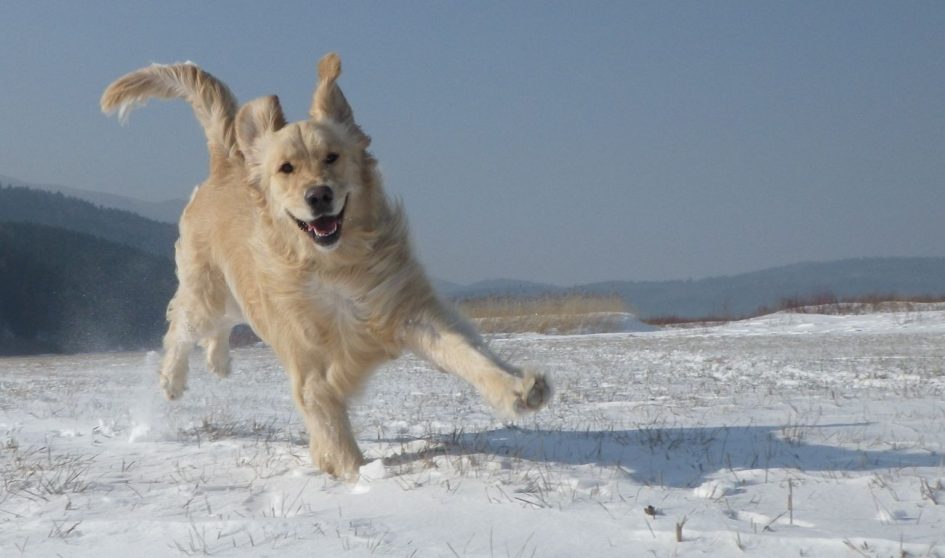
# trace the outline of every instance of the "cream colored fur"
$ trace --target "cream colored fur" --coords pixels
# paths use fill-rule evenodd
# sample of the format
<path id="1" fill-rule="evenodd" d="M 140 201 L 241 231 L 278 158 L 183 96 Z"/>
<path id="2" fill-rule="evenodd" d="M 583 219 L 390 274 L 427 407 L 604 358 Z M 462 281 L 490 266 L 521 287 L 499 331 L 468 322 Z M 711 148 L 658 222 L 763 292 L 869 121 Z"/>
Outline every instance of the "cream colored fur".
<path id="1" fill-rule="evenodd" d="M 342 69 L 337 54 L 328 54 L 318 64 L 319 79 L 308 120 L 287 124 L 276 96 L 257 99 L 240 108 L 228 87 L 193 64 L 156 65 L 125 75 L 107 88 L 100 103 L 104 112 L 118 110 L 122 116 L 151 97 L 189 100 L 205 131 L 210 155 L 210 173 L 182 214 L 176 252 L 179 286 L 167 310 L 168 326 L 160 375 L 162 389 L 170 400 L 181 396 L 186 384 L 189 354 L 197 343 L 205 346 L 208 368 L 222 377 L 230 372 L 228 335 L 235 324 L 246 322 L 273 348 L 289 374 L 294 399 L 305 420 L 313 463 L 329 474 L 352 480 L 363 462 L 347 416 L 347 400 L 378 365 L 409 349 L 470 383 L 504 416 L 540 409 L 550 397 L 550 388 L 542 376 L 508 364 L 493 354 L 469 325 L 439 301 L 410 248 L 404 211 L 384 194 L 375 160 L 367 150 L 370 139 L 353 120 L 352 111 L 336 82 Z M 317 217 L 306 199 L 306 192 L 321 184 L 333 189 L 332 214 L 344 211 L 339 242 L 323 248 L 301 226 Z"/>

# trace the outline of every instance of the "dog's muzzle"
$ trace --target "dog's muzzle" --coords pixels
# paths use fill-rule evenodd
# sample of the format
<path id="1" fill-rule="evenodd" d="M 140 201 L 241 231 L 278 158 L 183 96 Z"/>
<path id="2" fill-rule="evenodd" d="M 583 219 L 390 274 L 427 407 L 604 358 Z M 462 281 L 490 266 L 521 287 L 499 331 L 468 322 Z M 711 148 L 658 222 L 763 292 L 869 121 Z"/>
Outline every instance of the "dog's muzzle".
<path id="1" fill-rule="evenodd" d="M 339 213 L 331 215 L 323 213 L 332 209 L 333 193 L 329 187 L 325 186 L 318 187 L 309 189 L 306 193 L 306 200 L 312 209 L 313 215 L 320 215 L 311 221 L 303 221 L 290 214 L 295 221 L 300 230 L 308 234 L 317 245 L 327 248 L 333 246 L 340 240 L 347 201 L 347 196 Z"/>

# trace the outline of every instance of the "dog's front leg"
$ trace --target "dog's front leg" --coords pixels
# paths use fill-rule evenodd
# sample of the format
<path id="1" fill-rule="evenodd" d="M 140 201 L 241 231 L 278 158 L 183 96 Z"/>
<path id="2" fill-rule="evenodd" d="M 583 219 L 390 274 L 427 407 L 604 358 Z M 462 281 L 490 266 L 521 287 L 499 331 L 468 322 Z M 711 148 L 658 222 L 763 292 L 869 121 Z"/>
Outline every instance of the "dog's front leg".
<path id="1" fill-rule="evenodd" d="M 471 326 L 461 318 L 443 310 L 413 321 L 407 329 L 407 342 L 411 349 L 440 368 L 461 378 L 472 384 L 495 409 L 507 416 L 512 416 L 539 409 L 547 403 L 551 395 L 551 388 L 543 376 L 532 371 L 520 369 L 505 362 L 492 352 Z"/>
<path id="2" fill-rule="evenodd" d="M 325 374 L 318 371 L 301 371 L 297 369 L 292 371 L 293 396 L 297 405 L 304 417 L 309 437 L 309 450 L 314 464 L 326 473 L 347 480 L 357 479 L 359 466 L 363 463 L 362 455 L 353 436 L 344 397 L 336 393 L 326 380 Z"/>

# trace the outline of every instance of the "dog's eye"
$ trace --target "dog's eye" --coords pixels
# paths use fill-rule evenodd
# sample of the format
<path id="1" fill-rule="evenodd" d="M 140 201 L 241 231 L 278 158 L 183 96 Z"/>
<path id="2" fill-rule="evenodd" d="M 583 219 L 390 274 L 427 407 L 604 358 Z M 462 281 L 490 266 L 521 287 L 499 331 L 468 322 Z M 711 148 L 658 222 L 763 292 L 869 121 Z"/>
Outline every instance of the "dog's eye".
<path id="1" fill-rule="evenodd" d="M 285 162 L 278 169 L 280 173 L 289 174 L 291 174 L 294 170 L 294 166 L 290 163 L 289 162 Z"/>
<path id="2" fill-rule="evenodd" d="M 326 155 L 324 159 L 324 163 L 327 165 L 330 165 L 336 162 L 339 156 L 337 153 L 331 152 Z"/>

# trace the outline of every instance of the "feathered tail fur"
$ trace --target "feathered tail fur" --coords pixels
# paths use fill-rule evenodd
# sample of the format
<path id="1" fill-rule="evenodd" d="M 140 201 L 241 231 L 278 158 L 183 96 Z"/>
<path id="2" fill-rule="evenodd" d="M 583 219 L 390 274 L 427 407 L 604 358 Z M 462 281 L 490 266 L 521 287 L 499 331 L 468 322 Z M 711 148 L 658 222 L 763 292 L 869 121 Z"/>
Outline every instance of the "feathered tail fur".
<path id="1" fill-rule="evenodd" d="M 188 62 L 170 65 L 153 65 L 130 73 L 113 82 L 104 92 L 100 102 L 102 111 L 106 113 L 117 111 L 120 119 L 124 121 L 131 110 L 146 103 L 151 97 L 165 99 L 180 98 L 189 101 L 205 132 L 211 156 L 218 155 L 225 159 L 237 154 L 238 150 L 234 128 L 234 121 L 238 106 L 235 97 L 226 85 L 194 64 Z"/>

